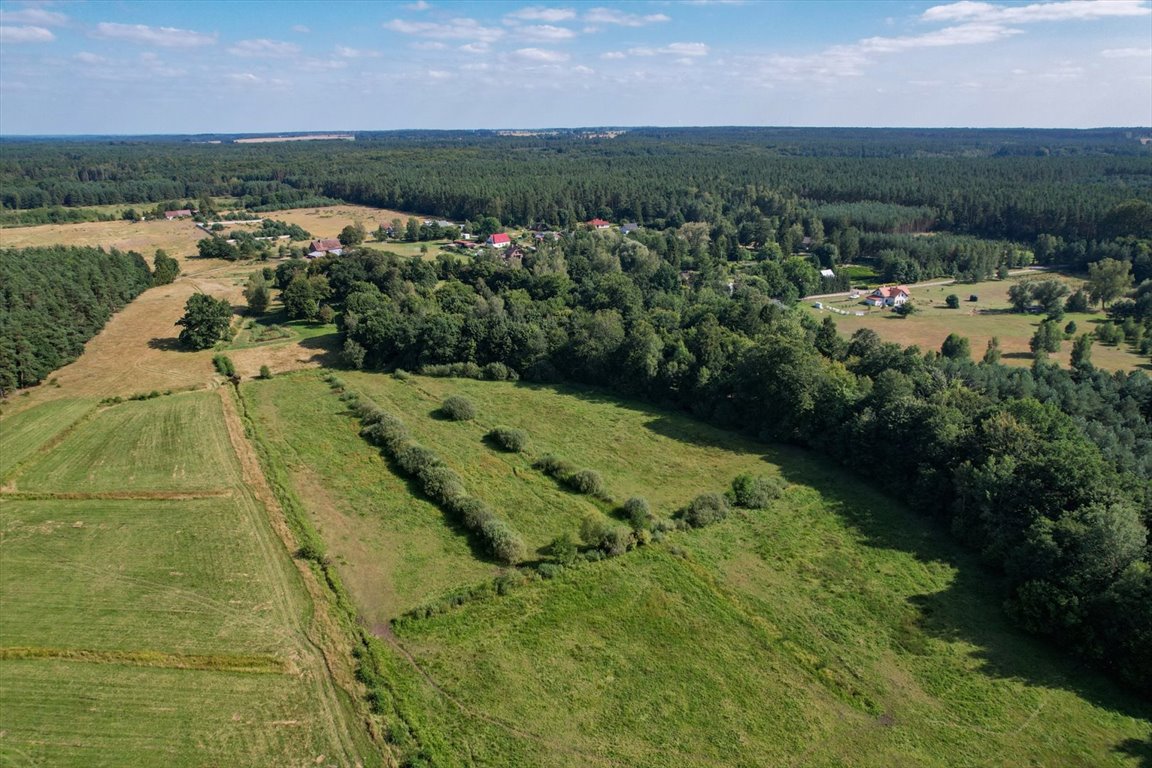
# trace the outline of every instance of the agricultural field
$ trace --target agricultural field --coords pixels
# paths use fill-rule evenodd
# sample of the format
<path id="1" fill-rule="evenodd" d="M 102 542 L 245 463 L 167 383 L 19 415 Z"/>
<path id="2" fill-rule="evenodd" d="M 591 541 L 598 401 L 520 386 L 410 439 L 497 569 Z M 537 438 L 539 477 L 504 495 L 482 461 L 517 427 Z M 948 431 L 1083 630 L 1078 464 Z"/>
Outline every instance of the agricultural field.
<path id="1" fill-rule="evenodd" d="M 16 765 L 120 765 L 162 762 L 172 765 L 373 765 L 382 759 L 354 714 L 349 659 L 330 670 L 320 649 L 316 610 L 294 564 L 238 458 L 243 431 L 228 422 L 221 392 L 195 392 L 101 406 L 89 401 L 59 400 L 36 404 L 0 420 L 4 437 L 38 432 L 36 450 L 10 465 L 11 476 L 0 500 L 0 674 L 5 702 L 0 711 L 0 763 Z"/>
<path id="2" fill-rule="evenodd" d="M 390 470 L 377 451 L 357 436 L 358 422 L 315 372 L 243 385 L 257 431 L 311 514 L 361 611 L 388 645 L 389 685 L 397 709 L 434 765 L 892 765 L 1136 765 L 1152 721 L 1152 709 L 1010 627 L 1000 610 L 995 579 L 930 524 L 873 489 L 803 451 L 754 443 L 677 415 L 587 389 L 357 373 L 340 374 L 347 387 L 402 418 L 413 438 L 437 452 L 464 480 L 469 492 L 492 503 L 532 544 L 574 529 L 576 517 L 593 502 L 562 490 L 528 465 L 531 459 L 549 451 L 601 473 L 614 500 L 644 494 L 663 518 L 701 492 L 723 490 L 740 471 L 779 476 L 789 484 L 782 497 L 763 510 L 739 511 L 709 528 L 670 532 L 665 540 L 605 561 L 586 563 L 420 618 L 394 618 L 416 603 L 490 579 L 497 568 L 467 546 L 467 535 Z M 496 423 L 527 430 L 532 444 L 524 455 L 495 452 L 481 438 Z M 445 421 L 436 412 L 448 394 L 463 394 L 477 406 L 474 422 Z M 415 559 L 410 550 L 451 554 Z"/>
<path id="3" fill-rule="evenodd" d="M 890 310 L 864 306 L 861 299 L 851 299 L 847 295 L 806 301 L 807 310 L 819 318 L 832 315 L 841 334 L 848 336 L 862 328 L 871 328 L 883 339 L 903 345 L 917 345 L 923 350 L 938 350 L 946 337 L 953 332 L 969 338 L 973 357 L 979 360 L 992 336 L 999 337 L 1002 353 L 1002 362 L 1008 365 L 1031 366 L 1033 357 L 1028 344 L 1044 316 L 1011 312 L 1007 289 L 1017 280 L 1056 277 L 1067 283 L 1073 291 L 1083 283 L 1083 279 L 1052 273 L 1031 273 L 1006 279 L 972 283 L 932 284 L 937 281 L 909 286 L 918 312 L 908 317 L 901 317 Z M 1145 358 L 1131 351 L 1129 345 L 1107 346 L 1096 342 L 1092 349 L 1092 363 L 1098 367 L 1111 370 L 1152 370 Z M 1061 325 L 1074 320 L 1078 334 L 1092 331 L 1108 318 L 1101 312 L 1067 314 Z M 1049 357 L 1067 368 L 1072 342 L 1064 341 L 1059 352 Z M 813 308 L 814 301 L 853 313 L 861 310 L 865 316 L 843 315 Z M 948 294 L 956 294 L 961 300 L 959 309 L 948 309 L 944 302 Z M 972 294 L 979 298 L 974 303 L 968 300 Z"/>
<path id="4" fill-rule="evenodd" d="M 3 428 L 0 432 L 0 480 L 4 479 L 17 467 L 59 435 L 95 409 L 95 401 L 77 399 L 50 401 L 35 409 L 22 411 L 2 420 Z"/>

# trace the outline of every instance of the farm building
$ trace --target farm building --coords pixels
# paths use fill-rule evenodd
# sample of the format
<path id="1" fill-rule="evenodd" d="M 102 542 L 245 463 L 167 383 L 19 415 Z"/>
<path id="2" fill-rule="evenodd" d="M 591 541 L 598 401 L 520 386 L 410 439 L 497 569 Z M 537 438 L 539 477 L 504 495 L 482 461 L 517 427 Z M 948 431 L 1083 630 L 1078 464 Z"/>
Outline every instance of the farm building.
<path id="1" fill-rule="evenodd" d="M 343 245 L 338 239 L 332 238 L 314 240 L 310 242 L 308 250 L 308 258 L 318 258 L 328 254 L 339 255 L 342 253 Z"/>
<path id="2" fill-rule="evenodd" d="M 165 219 L 168 220 L 191 217 L 194 213 L 188 209 L 181 209 L 179 210 L 175 210 L 165 211 Z"/>
<path id="3" fill-rule="evenodd" d="M 625 235 L 629 234 L 639 229 L 639 225 L 634 222 L 629 222 L 623 224 L 620 228 L 621 233 Z"/>
<path id="4" fill-rule="evenodd" d="M 907 286 L 902 285 L 900 286 L 883 286 L 879 287 L 866 297 L 865 302 L 871 306 L 884 306 L 897 307 L 902 305 L 910 299 L 910 293 Z"/>
<path id="5" fill-rule="evenodd" d="M 505 248 L 510 246 L 511 242 L 509 235 L 505 233 L 494 233 L 488 237 L 486 241 L 487 245 L 497 248 Z"/>
<path id="6" fill-rule="evenodd" d="M 608 222 L 599 218 L 595 218 L 587 222 L 587 224 L 590 228 L 598 230 L 610 228 L 612 225 Z"/>

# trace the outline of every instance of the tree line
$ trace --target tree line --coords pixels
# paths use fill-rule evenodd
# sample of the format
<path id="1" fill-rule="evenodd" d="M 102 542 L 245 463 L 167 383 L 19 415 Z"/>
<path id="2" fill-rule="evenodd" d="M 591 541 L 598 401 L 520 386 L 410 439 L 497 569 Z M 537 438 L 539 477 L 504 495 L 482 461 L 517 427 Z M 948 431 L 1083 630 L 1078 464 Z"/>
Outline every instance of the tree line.
<path id="1" fill-rule="evenodd" d="M 0 251 L 0 393 L 37 384 L 49 373 L 75 359 L 83 350 L 85 342 L 97 333 L 111 316 L 153 283 L 152 271 L 139 253 L 88 247 L 48 246 Z M 173 267 L 179 268 L 165 254 L 158 261 L 163 279 L 175 278 Z"/>

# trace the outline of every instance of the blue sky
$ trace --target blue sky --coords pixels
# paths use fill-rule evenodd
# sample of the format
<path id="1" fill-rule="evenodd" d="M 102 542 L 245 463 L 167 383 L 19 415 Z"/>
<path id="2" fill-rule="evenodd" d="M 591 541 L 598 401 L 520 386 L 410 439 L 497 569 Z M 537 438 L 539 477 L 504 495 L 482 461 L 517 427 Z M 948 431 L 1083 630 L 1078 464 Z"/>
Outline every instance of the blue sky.
<path id="1" fill-rule="evenodd" d="M 0 0 L 0 134 L 114 134 L 580 126 L 679 125 L 992 126 L 1078 127 L 1152 125 L 1152 3 L 1148 0 L 1055 0 L 1051 2 L 925 2 L 700 0 L 633 2 L 360 2 L 132 1 L 35 2 Z"/>

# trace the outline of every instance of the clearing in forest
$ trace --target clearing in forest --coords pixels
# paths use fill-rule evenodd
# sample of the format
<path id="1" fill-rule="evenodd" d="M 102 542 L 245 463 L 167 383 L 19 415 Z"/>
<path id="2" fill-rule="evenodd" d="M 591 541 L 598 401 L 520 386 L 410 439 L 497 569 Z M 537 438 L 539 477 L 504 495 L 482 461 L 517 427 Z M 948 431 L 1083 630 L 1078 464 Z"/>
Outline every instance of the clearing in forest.
<path id="1" fill-rule="evenodd" d="M 434 450 L 532 543 L 572 530 L 577 511 L 594 502 L 561 490 L 527 464 L 546 450 L 601 473 L 614 500 L 643 494 L 662 518 L 701 492 L 722 491 L 740 471 L 779 476 L 789 484 L 782 497 L 761 510 L 740 510 L 708 528 L 669 532 L 664 540 L 600 562 L 587 562 L 480 597 L 433 601 L 434 611 L 383 623 L 437 593 L 461 595 L 499 570 L 460 527 L 424 498 L 357 435 L 359 424 L 316 373 L 299 373 L 243 386 L 262 440 L 314 521 L 358 608 L 388 644 L 390 702 L 425 755 L 434 763 L 565 766 L 942 765 L 1139 765 L 1135 751 L 1152 723 L 1150 708 L 1008 625 L 996 595 L 996 581 L 928 521 L 806 452 L 755 443 L 675 414 L 587 389 L 342 372 L 345 385 L 403 419 L 413 439 Z M 526 455 L 498 453 L 481 439 L 494 423 L 528 432 L 531 448 Z M 435 411 L 449 393 L 472 399 L 478 415 L 473 422 L 443 421 Z M 536 490 L 561 493 L 555 502 L 527 503 Z"/>

